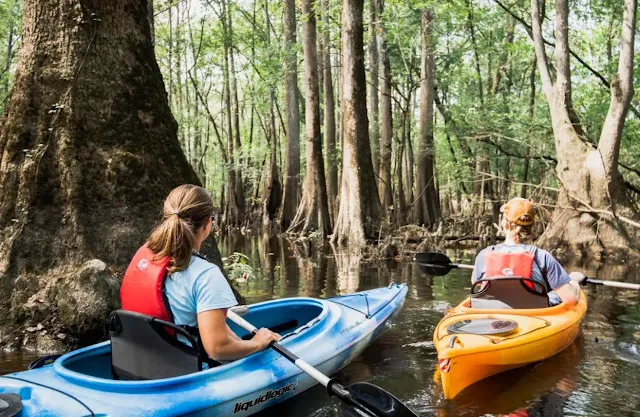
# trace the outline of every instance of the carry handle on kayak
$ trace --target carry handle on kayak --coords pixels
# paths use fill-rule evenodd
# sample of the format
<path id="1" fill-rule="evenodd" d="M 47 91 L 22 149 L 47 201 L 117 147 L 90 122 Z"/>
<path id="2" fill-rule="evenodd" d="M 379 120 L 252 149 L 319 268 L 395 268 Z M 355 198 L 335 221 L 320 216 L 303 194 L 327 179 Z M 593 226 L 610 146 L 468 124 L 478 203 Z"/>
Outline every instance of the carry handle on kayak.
<path id="1" fill-rule="evenodd" d="M 273 341 L 269 346 L 279 353 L 326 388 L 329 394 L 338 398 L 342 402 L 344 416 L 383 417 L 418 417 L 415 413 L 394 396 L 381 388 L 369 383 L 355 383 L 345 388 L 336 378 L 330 378 L 278 343 Z M 252 334 L 257 334 L 257 328 L 230 309 L 227 313 L 227 317 L 233 322 Z"/>
<path id="2" fill-rule="evenodd" d="M 416 253 L 414 260 L 421 271 L 429 275 L 440 276 L 447 275 L 453 268 L 474 269 L 473 265 L 453 263 L 447 256 L 441 253 Z M 592 279 L 576 271 L 571 274 L 579 274 L 583 277 L 577 280 L 584 286 L 588 284 L 607 286 L 640 291 L 640 284 L 627 283 L 623 282 Z"/>

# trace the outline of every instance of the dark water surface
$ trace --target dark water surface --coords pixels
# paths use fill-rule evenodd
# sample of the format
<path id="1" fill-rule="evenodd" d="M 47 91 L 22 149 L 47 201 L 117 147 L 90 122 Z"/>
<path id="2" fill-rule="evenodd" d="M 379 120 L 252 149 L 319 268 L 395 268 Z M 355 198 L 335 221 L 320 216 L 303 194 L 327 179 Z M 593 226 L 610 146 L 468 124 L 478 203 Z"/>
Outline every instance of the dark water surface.
<path id="1" fill-rule="evenodd" d="M 256 277 L 238 285 L 249 303 L 290 296 L 329 297 L 388 285 L 391 281 L 408 283 L 409 289 L 408 298 L 392 329 L 380 337 L 359 357 L 337 375 L 345 382 L 368 381 L 387 389 L 414 408 L 421 416 L 478 416 L 493 415 L 532 416 L 640 416 L 640 297 L 638 292 L 601 287 L 590 287 L 586 290 L 589 306 L 581 335 L 571 347 L 549 360 L 487 379 L 467 389 L 453 400 L 443 400 L 440 386 L 434 380 L 437 356 L 432 340 L 433 330 L 447 308 L 461 301 L 469 292 L 469 271 L 455 270 L 445 277 L 425 277 L 410 262 L 359 263 L 345 255 L 335 255 L 329 246 L 324 249 L 325 255 L 319 255 L 317 250 L 276 238 L 254 238 L 249 240 L 240 238 L 222 240 L 219 245 L 224 256 L 238 251 L 248 256 Z M 259 417 L 336 417 L 341 415 L 338 403 L 326 395 L 323 387 L 317 387 L 262 413 Z M 610 267 L 595 271 L 573 268 L 601 278 L 640 283 L 640 273 L 636 265 Z M 24 368 L 34 357 L 0 354 L 0 375 Z M 460 261 L 472 261 L 474 252 L 450 252 L 450 257 Z"/>

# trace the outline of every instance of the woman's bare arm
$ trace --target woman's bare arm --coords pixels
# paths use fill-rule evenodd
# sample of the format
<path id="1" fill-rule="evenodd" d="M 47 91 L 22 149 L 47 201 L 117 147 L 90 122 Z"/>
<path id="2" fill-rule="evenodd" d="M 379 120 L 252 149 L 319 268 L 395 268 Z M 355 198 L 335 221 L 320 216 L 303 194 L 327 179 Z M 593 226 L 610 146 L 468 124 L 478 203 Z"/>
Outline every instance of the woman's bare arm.
<path id="1" fill-rule="evenodd" d="M 266 329 L 260 329 L 256 335 L 250 340 L 242 340 L 235 335 L 227 325 L 224 310 L 210 310 L 204 312 L 198 313 L 197 318 L 200 335 L 203 345 L 208 355 L 215 360 L 233 360 L 241 358 L 264 349 L 273 341 L 279 340 L 280 336 Z"/>

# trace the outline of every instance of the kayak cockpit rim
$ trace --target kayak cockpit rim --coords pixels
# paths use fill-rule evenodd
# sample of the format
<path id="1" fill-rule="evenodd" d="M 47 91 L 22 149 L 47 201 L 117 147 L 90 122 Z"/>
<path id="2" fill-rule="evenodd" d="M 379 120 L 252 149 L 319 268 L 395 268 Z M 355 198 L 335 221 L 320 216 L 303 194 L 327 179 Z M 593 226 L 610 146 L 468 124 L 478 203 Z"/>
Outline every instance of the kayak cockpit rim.
<path id="1" fill-rule="evenodd" d="M 570 307 L 565 303 L 563 302 L 557 305 L 543 308 L 529 309 L 478 309 L 469 307 L 470 298 L 467 298 L 456 307 L 450 309 L 452 310 L 456 309 L 460 311 L 454 313 L 459 315 L 464 314 L 496 314 L 519 315 L 525 316 L 546 315 L 553 315 L 563 313 L 564 311 L 573 309 L 575 307 Z M 581 291 L 580 300 L 586 297 Z"/>
<path id="2" fill-rule="evenodd" d="M 70 382 L 105 390 L 118 390 L 125 386 L 129 389 L 160 387 L 165 388 L 178 384 L 196 383 L 200 378 L 209 378 L 217 373 L 223 373 L 235 367 L 241 367 L 244 363 L 254 360 L 257 355 L 270 354 L 270 351 L 261 351 L 240 359 L 223 364 L 213 368 L 185 375 L 170 378 L 138 381 L 112 379 L 109 367 L 109 377 L 94 376 L 89 373 L 80 372 L 72 369 L 79 362 L 103 357 L 108 355 L 110 364 L 110 356 L 111 352 L 110 341 L 100 343 L 65 354 L 53 363 L 53 370 L 57 375 Z M 333 315 L 341 314 L 340 309 L 333 306 L 325 300 L 303 297 L 268 301 L 250 305 L 248 315 L 258 315 L 269 310 L 306 307 L 320 312 L 302 323 L 284 337 L 282 343 L 286 346 L 295 344 L 296 340 L 323 323 L 328 317 L 330 309 Z M 227 322 L 235 330 L 234 324 Z"/>

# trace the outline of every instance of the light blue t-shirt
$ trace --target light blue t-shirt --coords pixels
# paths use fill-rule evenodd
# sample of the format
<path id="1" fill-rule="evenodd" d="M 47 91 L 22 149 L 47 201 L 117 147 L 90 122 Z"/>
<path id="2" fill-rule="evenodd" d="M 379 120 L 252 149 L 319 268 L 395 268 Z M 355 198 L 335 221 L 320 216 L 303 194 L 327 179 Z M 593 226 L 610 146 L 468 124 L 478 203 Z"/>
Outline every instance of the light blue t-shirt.
<path id="1" fill-rule="evenodd" d="M 197 314 L 206 311 L 218 309 L 226 309 L 237 305 L 238 303 L 227 281 L 218 266 L 196 256 L 192 256 L 190 264 L 187 269 L 175 272 L 168 277 L 165 282 L 165 292 L 176 324 L 197 327 Z"/>

